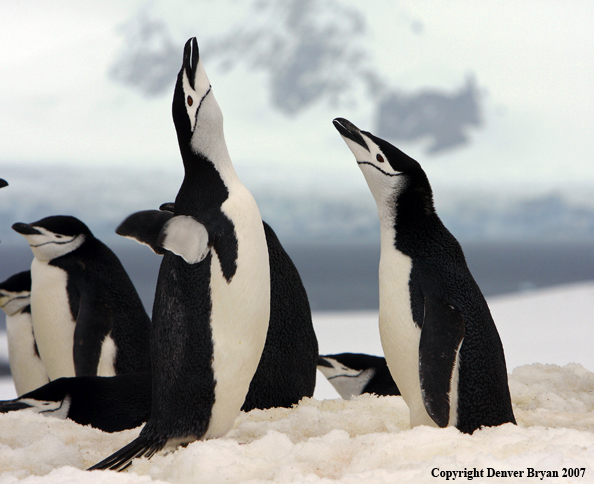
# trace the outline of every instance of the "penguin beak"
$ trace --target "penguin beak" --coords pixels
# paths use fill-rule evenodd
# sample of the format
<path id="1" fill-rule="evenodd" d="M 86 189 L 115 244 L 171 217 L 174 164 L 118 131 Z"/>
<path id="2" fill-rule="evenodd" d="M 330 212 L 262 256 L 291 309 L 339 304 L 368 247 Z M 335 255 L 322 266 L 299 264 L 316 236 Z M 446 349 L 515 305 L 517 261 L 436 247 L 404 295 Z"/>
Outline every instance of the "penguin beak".
<path id="1" fill-rule="evenodd" d="M 332 121 L 335 127 L 344 138 L 349 139 L 353 141 L 362 147 L 369 152 L 369 148 L 360 133 L 360 130 L 353 124 L 347 120 L 343 118 L 337 118 Z"/>
<path id="2" fill-rule="evenodd" d="M 32 225 L 24 223 L 16 223 L 12 225 L 12 229 L 16 231 L 18 233 L 22 235 L 40 235 L 42 234 L 39 230 L 35 229 Z"/>
<path id="3" fill-rule="evenodd" d="M 192 89 L 196 89 L 194 85 L 198 63 L 199 63 L 199 51 L 197 41 L 195 37 L 191 37 L 186 43 L 184 49 L 183 61 L 183 65 L 187 75 L 190 84 Z"/>
<path id="4" fill-rule="evenodd" d="M 322 366 L 326 367 L 333 368 L 333 365 L 324 358 L 320 356 L 318 358 L 317 366 Z"/>
<path id="5" fill-rule="evenodd" d="M 8 182 L 5 181 L 7 180 L 1 179 L 0 180 L 0 188 L 2 188 L 8 186 Z"/>

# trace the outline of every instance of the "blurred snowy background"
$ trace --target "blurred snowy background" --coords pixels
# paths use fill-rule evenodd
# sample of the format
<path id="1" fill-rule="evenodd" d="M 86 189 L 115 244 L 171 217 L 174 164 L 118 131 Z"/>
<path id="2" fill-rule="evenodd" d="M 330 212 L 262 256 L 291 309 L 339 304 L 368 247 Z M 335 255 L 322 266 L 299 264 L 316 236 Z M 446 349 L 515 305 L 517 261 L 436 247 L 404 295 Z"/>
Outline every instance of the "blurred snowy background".
<path id="1" fill-rule="evenodd" d="M 354 159 L 330 121 L 338 115 L 394 143 L 421 163 L 432 182 L 438 214 L 463 245 L 473 274 L 488 297 L 594 279 L 594 171 L 592 167 L 594 111 L 594 45 L 590 32 L 594 14 L 594 2 L 566 3 L 547 1 L 533 3 L 506 1 L 460 2 L 328 1 L 317 0 L 105 1 L 42 0 L 28 3 L 8 1 L 0 3 L 0 176 L 11 184 L 0 192 L 0 280 L 27 268 L 32 255 L 23 240 L 9 228 L 16 221 L 30 222 L 51 214 L 71 214 L 80 218 L 121 256 L 149 310 L 159 259 L 144 248 L 114 235 L 114 229 L 128 214 L 173 200 L 181 183 L 182 168 L 170 111 L 172 92 L 186 39 L 197 36 L 204 64 L 225 117 L 226 139 L 237 171 L 300 269 L 315 311 L 374 310 L 377 306 L 378 221 L 374 202 Z"/>

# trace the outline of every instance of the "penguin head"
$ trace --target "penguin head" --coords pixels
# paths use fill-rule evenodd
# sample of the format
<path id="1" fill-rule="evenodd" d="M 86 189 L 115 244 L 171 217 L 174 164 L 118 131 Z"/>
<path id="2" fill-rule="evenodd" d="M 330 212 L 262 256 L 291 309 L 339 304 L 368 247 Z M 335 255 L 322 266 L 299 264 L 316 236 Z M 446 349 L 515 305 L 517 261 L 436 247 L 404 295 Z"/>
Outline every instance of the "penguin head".
<path id="1" fill-rule="evenodd" d="M 365 387 L 375 374 L 377 370 L 373 365 L 366 361 L 361 362 L 359 357 L 365 357 L 369 355 L 363 355 L 345 353 L 333 355 L 319 355 L 318 360 L 317 367 L 339 393 L 343 399 L 349 399 L 362 393 Z"/>
<path id="2" fill-rule="evenodd" d="M 9 316 L 13 316 L 21 311 L 30 304 L 31 278 L 30 271 L 25 271 L 12 276 L 0 284 L 0 308 Z"/>
<path id="3" fill-rule="evenodd" d="M 197 40 L 193 37 L 186 42 L 184 49 L 182 66 L 179 72 L 173 98 L 172 113 L 182 154 L 188 149 L 209 159 L 211 162 L 218 159 L 218 153 L 221 149 L 221 140 L 224 140 L 223 127 L 223 115 L 211 89 L 211 85 L 200 58 Z"/>
<path id="4" fill-rule="evenodd" d="M 336 118 L 332 122 L 355 157 L 364 175 L 378 206 L 393 200 L 410 184 L 411 179 L 426 178 L 420 164 L 386 141 L 358 128 L 354 124 L 343 118 Z"/>
<path id="5" fill-rule="evenodd" d="M 31 224 L 23 223 L 15 223 L 12 227 L 16 232 L 24 236 L 30 245 L 34 255 L 38 260 L 45 261 L 49 261 L 65 255 L 77 249 L 86 241 L 94 237 L 86 225 L 75 217 L 59 215 L 47 217 Z"/>

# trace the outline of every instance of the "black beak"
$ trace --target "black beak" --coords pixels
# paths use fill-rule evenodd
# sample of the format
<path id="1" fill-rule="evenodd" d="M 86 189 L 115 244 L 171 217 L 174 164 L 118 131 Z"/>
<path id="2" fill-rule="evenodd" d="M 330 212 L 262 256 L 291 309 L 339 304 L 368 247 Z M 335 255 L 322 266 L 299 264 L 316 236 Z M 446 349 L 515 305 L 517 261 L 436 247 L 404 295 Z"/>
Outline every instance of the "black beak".
<path id="1" fill-rule="evenodd" d="M 159 210 L 174 213 L 174 210 L 175 206 L 174 202 L 167 202 L 160 205 Z"/>
<path id="2" fill-rule="evenodd" d="M 8 186 L 8 182 L 5 181 L 7 180 L 1 179 L 0 180 L 0 188 L 2 188 Z"/>
<path id="3" fill-rule="evenodd" d="M 326 360 L 326 359 L 321 356 L 319 356 L 318 359 L 317 366 L 322 366 L 326 367 L 333 368 L 333 365 Z"/>
<path id="4" fill-rule="evenodd" d="M 192 89 L 195 89 L 194 82 L 196 71 L 199 61 L 199 51 L 197 41 L 195 37 L 191 37 L 186 43 L 184 48 L 183 65 L 189 80 Z"/>
<path id="5" fill-rule="evenodd" d="M 18 233 L 22 235 L 41 235 L 41 232 L 33 227 L 32 225 L 24 223 L 16 223 L 12 225 L 12 229 L 16 231 Z"/>
<path id="6" fill-rule="evenodd" d="M 368 151 L 370 151 L 366 143 L 360 133 L 360 130 L 353 124 L 347 120 L 343 118 L 337 118 L 332 121 L 335 127 L 343 137 L 347 138 L 355 142 L 364 148 Z"/>

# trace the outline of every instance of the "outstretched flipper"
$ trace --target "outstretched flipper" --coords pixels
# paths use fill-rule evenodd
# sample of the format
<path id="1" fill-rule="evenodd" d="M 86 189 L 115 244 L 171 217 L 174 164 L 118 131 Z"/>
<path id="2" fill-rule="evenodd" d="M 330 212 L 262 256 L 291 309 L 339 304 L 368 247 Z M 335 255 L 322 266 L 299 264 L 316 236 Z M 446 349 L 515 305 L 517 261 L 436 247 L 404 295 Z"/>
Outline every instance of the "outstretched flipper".
<path id="1" fill-rule="evenodd" d="M 57 379 L 14 400 L 0 402 L 0 413 L 28 409 L 44 415 L 70 419 L 82 425 L 89 425 L 107 432 L 115 432 L 137 427 L 148 420 L 151 410 L 151 373 L 124 374 L 111 377 L 77 377 Z"/>
<path id="2" fill-rule="evenodd" d="M 8 186 L 8 182 L 6 182 L 6 180 L 0 178 L 0 188 L 2 188 Z"/>
<path id="3" fill-rule="evenodd" d="M 170 212 L 158 210 L 146 210 L 133 213 L 129 216 L 120 224 L 116 230 L 117 234 L 134 240 L 144 245 L 146 245 L 158 255 L 163 255 L 166 251 L 157 242 L 158 237 L 163 227 L 173 216 Z"/>
<path id="4" fill-rule="evenodd" d="M 126 218 L 116 230 L 117 234 L 134 240 L 149 247 L 158 255 L 163 255 L 165 251 L 169 251 L 181 257 L 189 264 L 194 264 L 204 260 L 209 250 L 209 237 L 205 226 L 190 216 L 174 216 L 171 211 L 173 210 L 173 203 L 161 204 L 161 210 L 149 210 L 137 212 Z"/>
<path id="5" fill-rule="evenodd" d="M 430 296 L 425 298 L 425 313 L 419 345 L 419 370 L 421 391 L 424 405 L 427 412 L 439 427 L 446 427 L 450 419 L 450 410 L 453 380 L 457 357 L 465 335 L 465 324 L 461 314 L 454 306 L 436 297 Z"/>

